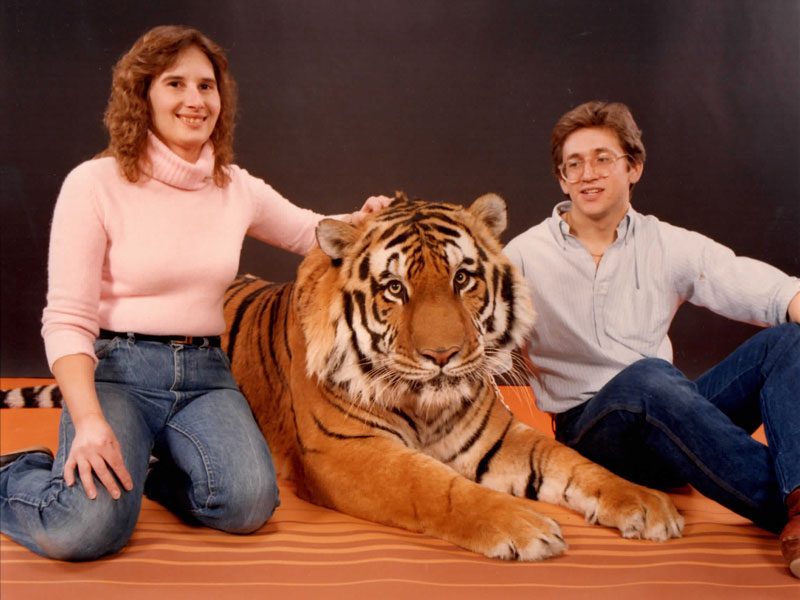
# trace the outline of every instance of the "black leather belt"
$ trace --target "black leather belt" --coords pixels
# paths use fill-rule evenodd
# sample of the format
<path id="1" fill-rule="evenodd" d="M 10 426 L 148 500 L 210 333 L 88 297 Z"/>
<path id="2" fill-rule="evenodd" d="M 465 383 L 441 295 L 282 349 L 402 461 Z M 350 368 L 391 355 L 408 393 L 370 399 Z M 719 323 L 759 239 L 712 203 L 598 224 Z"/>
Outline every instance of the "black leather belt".
<path id="1" fill-rule="evenodd" d="M 130 339 L 137 341 L 148 341 L 169 344 L 221 347 L 221 340 L 220 336 L 191 336 L 169 335 L 152 335 L 135 333 L 117 332 L 100 329 L 99 339 L 112 339 L 118 337 Z"/>

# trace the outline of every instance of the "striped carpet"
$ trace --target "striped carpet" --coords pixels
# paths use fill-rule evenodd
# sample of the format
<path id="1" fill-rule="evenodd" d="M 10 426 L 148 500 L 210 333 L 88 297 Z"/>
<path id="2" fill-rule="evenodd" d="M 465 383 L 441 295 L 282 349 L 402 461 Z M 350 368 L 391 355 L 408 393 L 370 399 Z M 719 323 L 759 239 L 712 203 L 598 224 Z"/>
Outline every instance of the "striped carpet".
<path id="1" fill-rule="evenodd" d="M 564 556 L 539 563 L 512 563 L 483 558 L 443 541 L 368 522 L 303 502 L 295 495 L 291 482 L 281 482 L 282 504 L 270 522 L 252 536 L 236 536 L 184 525 L 165 509 L 145 499 L 138 525 L 128 546 L 116 556 L 91 563 L 71 564 L 41 558 L 0 535 L 0 596 L 1 600 L 35 599 L 71 600 L 90 597 L 191 599 L 310 598 L 376 598 L 380 600 L 438 598 L 468 598 L 649 599 L 800 599 L 800 582 L 787 574 L 775 537 L 688 489 L 672 495 L 687 522 L 683 538 L 662 544 L 621 539 L 616 532 L 586 524 L 581 517 L 565 509 L 539 502 L 539 510 L 559 521 L 570 548 Z M 28 444 L 56 445 L 58 409 L 0 410 L 0 449 L 4 452 Z M 547 431 L 548 418 L 529 407 L 525 390 L 504 388 L 505 397 L 520 417 Z"/>

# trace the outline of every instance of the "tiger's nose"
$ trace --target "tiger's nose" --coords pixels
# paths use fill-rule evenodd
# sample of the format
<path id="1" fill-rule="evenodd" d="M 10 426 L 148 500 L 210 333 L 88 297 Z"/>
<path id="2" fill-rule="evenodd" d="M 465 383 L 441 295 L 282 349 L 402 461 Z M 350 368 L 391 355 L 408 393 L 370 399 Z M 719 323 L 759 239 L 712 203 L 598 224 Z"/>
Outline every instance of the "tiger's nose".
<path id="1" fill-rule="evenodd" d="M 424 356 L 430 359 L 439 366 L 442 367 L 460 350 L 460 346 L 452 346 L 443 350 L 442 348 L 436 349 L 421 349 L 420 353 Z"/>

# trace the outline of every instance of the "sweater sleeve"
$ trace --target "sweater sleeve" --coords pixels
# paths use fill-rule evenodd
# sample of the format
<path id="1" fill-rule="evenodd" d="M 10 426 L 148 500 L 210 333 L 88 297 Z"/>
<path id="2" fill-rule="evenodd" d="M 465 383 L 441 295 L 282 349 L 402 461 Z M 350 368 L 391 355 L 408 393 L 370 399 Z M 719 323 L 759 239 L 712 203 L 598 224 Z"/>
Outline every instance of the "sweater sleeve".
<path id="1" fill-rule="evenodd" d="M 244 186 L 254 205 L 253 218 L 247 233 L 269 244 L 303 255 L 307 254 L 316 243 L 315 229 L 317 225 L 325 216 L 310 210 L 301 208 L 293 204 L 264 181 L 250 175 L 244 169 L 239 169 L 238 175 L 244 178 Z"/>
<path id="2" fill-rule="evenodd" d="M 42 330 L 49 367 L 58 359 L 69 354 L 86 354 L 97 360 L 94 351 L 94 342 L 99 332 L 98 315 L 102 271 L 107 243 L 102 212 L 95 197 L 91 161 L 76 168 L 65 179 L 56 203 L 51 229 L 48 264 L 48 284 L 47 303 L 43 313 Z"/>
<path id="3" fill-rule="evenodd" d="M 682 294 L 690 303 L 707 308 L 728 318 L 764 326 L 772 326 L 785 322 L 789 302 L 800 290 L 800 279 L 788 275 L 768 264 L 748 257 L 738 256 L 729 248 L 701 234 L 662 224 L 661 232 L 672 255 L 670 277 L 677 282 Z"/>

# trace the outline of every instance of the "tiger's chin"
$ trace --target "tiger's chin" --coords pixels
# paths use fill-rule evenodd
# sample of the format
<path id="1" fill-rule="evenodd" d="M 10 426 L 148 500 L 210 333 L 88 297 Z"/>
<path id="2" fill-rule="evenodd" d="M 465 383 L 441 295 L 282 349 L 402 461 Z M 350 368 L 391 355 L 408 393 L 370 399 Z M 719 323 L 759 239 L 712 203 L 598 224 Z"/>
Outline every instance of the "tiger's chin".
<path id="1" fill-rule="evenodd" d="M 398 368 L 385 370 L 383 378 L 372 379 L 368 376 L 349 382 L 348 388 L 352 391 L 351 398 L 363 406 L 378 406 L 382 408 L 410 408 L 432 414 L 436 411 L 469 402 L 476 397 L 476 390 L 492 380 L 493 370 L 489 369 L 487 361 L 484 357 L 466 364 L 443 370 L 418 368 L 413 370 Z"/>
<path id="2" fill-rule="evenodd" d="M 411 398 L 415 410 L 421 414 L 429 413 L 434 414 L 444 409 L 470 402 L 475 398 L 476 383 L 465 379 L 455 382 L 422 386 Z"/>
<path id="3" fill-rule="evenodd" d="M 471 401 L 475 396 L 475 389 L 481 385 L 479 381 L 472 379 L 439 376 L 426 382 L 414 381 L 395 381 L 391 385 L 371 384 L 349 386 L 360 391 L 350 394 L 351 401 L 358 404 L 363 408 L 378 407 L 384 409 L 410 409 L 417 413 L 432 415 L 444 409 Z"/>

